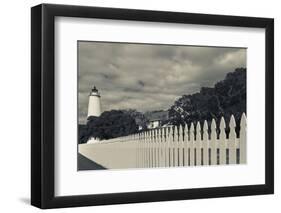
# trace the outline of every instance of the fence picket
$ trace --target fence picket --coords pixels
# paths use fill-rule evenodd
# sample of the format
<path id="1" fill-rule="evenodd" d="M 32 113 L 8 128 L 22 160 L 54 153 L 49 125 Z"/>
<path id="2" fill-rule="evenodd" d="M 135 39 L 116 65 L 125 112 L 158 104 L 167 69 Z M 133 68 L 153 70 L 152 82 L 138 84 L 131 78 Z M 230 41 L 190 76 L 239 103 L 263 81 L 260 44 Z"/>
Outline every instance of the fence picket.
<path id="1" fill-rule="evenodd" d="M 151 168 L 155 167 L 154 166 L 154 162 L 155 164 L 154 159 L 154 155 L 155 157 L 154 152 L 154 130 L 153 129 L 149 132 L 151 132 L 151 138 L 150 142 L 151 150 L 150 148 L 151 160 Z"/>
<path id="2" fill-rule="evenodd" d="M 147 157 L 146 162 L 148 169 L 150 166 L 150 161 L 151 163 L 150 156 L 150 131 L 147 131 L 146 142 L 146 147 Z"/>
<path id="3" fill-rule="evenodd" d="M 135 161 L 136 165 L 136 168 L 138 168 L 139 164 L 139 162 L 138 162 L 140 158 L 139 157 L 139 152 L 138 154 L 139 150 L 139 145 L 137 135 L 138 137 L 138 133 L 135 133 L 134 136 L 133 145 L 134 143 L 134 147 L 135 151 L 134 149 L 136 157 Z"/>
<path id="4" fill-rule="evenodd" d="M 216 127 L 216 123 L 214 119 L 212 119 L 211 128 L 211 138 L 209 146 L 210 144 L 210 152 L 208 149 L 208 153 L 209 152 L 211 156 L 209 157 L 210 159 L 210 165 L 216 165 L 217 163 L 217 151 L 216 144 L 217 138 Z"/>
<path id="5" fill-rule="evenodd" d="M 243 113 L 241 118 L 240 125 L 240 138 L 239 143 L 240 141 L 239 145 L 240 161 L 239 163 L 244 164 L 246 163 L 246 153 L 247 149 L 246 144 L 246 134 L 247 128 L 246 117 L 245 113 Z"/>
<path id="6" fill-rule="evenodd" d="M 141 165 L 142 164 L 141 168 L 145 168 L 146 166 L 145 161 L 146 160 L 145 157 L 146 157 L 145 154 L 146 154 L 145 151 L 145 138 L 146 132 L 142 132 L 140 135 L 141 140 L 142 138 L 141 142 L 142 140 L 141 144 L 142 142 L 141 149 L 142 160 L 141 163 L 142 161 Z"/>
<path id="7" fill-rule="evenodd" d="M 149 150 L 150 152 L 149 147 L 149 137 L 150 135 L 148 130 L 146 133 L 146 141 L 145 139 L 146 148 L 145 153 L 146 151 L 146 167 L 150 168 L 149 167 L 150 165 L 149 162 L 150 157 L 149 153 L 150 155 Z"/>
<path id="8" fill-rule="evenodd" d="M 190 158 L 189 153 L 189 132 L 187 124 L 185 122 L 184 131 L 184 149 L 183 154 L 184 152 L 183 158 L 184 162 L 184 166 L 188 166 L 190 165 L 189 162 L 189 156 Z"/>
<path id="9" fill-rule="evenodd" d="M 173 127 L 170 127 L 169 138 L 169 144 L 168 142 L 169 146 L 169 167 L 173 167 L 174 163 L 173 161 L 174 157 L 173 152 L 173 141 L 174 143 L 173 138 Z"/>
<path id="10" fill-rule="evenodd" d="M 176 126 L 174 126 L 174 141 L 173 146 L 174 160 L 173 159 L 174 163 L 173 166 L 177 167 L 179 166 L 178 161 L 178 154 L 179 142 L 178 127 Z"/>
<path id="11" fill-rule="evenodd" d="M 159 167 L 159 146 L 160 148 L 159 143 L 159 137 L 160 137 L 159 133 L 160 129 L 156 129 L 156 138 L 155 142 L 156 150 L 156 162 L 155 160 L 156 164 L 155 167 Z"/>
<path id="12" fill-rule="evenodd" d="M 165 149 L 165 167 L 169 167 L 169 141 L 168 143 L 169 139 L 169 127 L 168 127 L 166 128 L 165 129 L 165 147 L 164 145 Z"/>
<path id="13" fill-rule="evenodd" d="M 145 168 L 146 166 L 146 142 L 145 144 L 146 140 L 145 142 L 146 137 L 145 139 L 146 133 L 147 132 L 142 132 L 140 136 L 142 139 L 142 152 L 141 150 L 142 154 L 142 159 L 143 157 L 142 162 L 142 167 L 140 168 Z"/>
<path id="14" fill-rule="evenodd" d="M 138 154 L 137 163 L 138 167 L 136 168 L 141 168 L 141 162 L 142 158 L 141 153 L 141 149 L 140 149 L 142 144 L 139 136 L 140 134 L 141 133 L 137 133 L 136 136 L 135 143 L 137 144 Z"/>
<path id="15" fill-rule="evenodd" d="M 138 136 L 137 139 L 136 143 L 140 144 L 139 145 L 139 153 L 138 164 L 138 168 L 142 168 L 144 167 L 143 162 L 143 155 L 142 151 L 143 145 L 143 140 L 141 136 L 142 133 L 138 133 L 137 136 Z M 137 142 L 140 141 L 139 143 Z"/>
<path id="16" fill-rule="evenodd" d="M 158 131 L 156 128 L 154 131 L 154 167 L 157 167 L 157 156 L 158 158 L 157 153 L 157 135 Z"/>
<path id="17" fill-rule="evenodd" d="M 149 141 L 148 139 L 149 143 L 149 167 L 152 168 L 153 166 L 153 134 L 151 129 L 149 132 Z"/>
<path id="18" fill-rule="evenodd" d="M 208 142 L 209 138 L 208 137 L 208 124 L 206 120 L 204 121 L 203 130 L 203 140 L 202 144 L 203 150 L 203 165 L 208 165 L 208 160 L 209 158 L 208 155 L 209 157 L 208 153 L 209 155 L 208 150 L 209 149 Z"/>
<path id="19" fill-rule="evenodd" d="M 194 137 L 195 137 L 194 130 L 194 125 L 195 124 L 191 123 L 190 130 L 190 135 L 189 148 L 190 160 L 189 158 L 190 162 L 190 166 L 194 166 L 195 164 L 194 148 L 194 140 L 195 142 Z"/>
<path id="20" fill-rule="evenodd" d="M 139 149 L 140 143 L 137 143 L 136 135 L 139 135 L 137 134 L 138 133 L 134 134 L 134 142 L 133 140 L 134 143 L 136 155 L 136 160 L 135 158 L 136 164 L 136 168 L 139 168 L 139 160 L 140 158 L 139 153 Z"/>
<path id="21" fill-rule="evenodd" d="M 155 131 L 153 128 L 151 131 L 152 136 L 151 134 L 151 151 L 152 159 L 152 163 L 151 167 L 155 167 Z"/>
<path id="22" fill-rule="evenodd" d="M 198 120 L 196 127 L 196 140 L 195 144 L 196 156 L 196 166 L 201 165 L 201 139 L 202 141 L 201 134 L 201 126 L 199 121 Z"/>
<path id="23" fill-rule="evenodd" d="M 229 124 L 229 128 L 230 128 L 228 144 L 229 154 L 229 164 L 236 164 L 236 130 L 235 132 L 236 123 L 233 115 L 232 114 L 230 120 Z"/>
<path id="24" fill-rule="evenodd" d="M 160 152 L 161 150 L 160 155 L 160 167 L 165 167 L 165 128 L 162 128 L 161 131 L 160 146 Z"/>
<path id="25" fill-rule="evenodd" d="M 157 144 L 158 131 L 156 128 L 154 131 L 154 167 L 157 167 L 158 165 L 158 145 L 157 147 L 158 142 Z"/>
<path id="26" fill-rule="evenodd" d="M 177 165 L 182 167 L 184 165 L 183 162 L 183 157 L 184 147 L 183 128 L 181 124 L 179 127 L 179 141 L 178 139 L 179 143 L 178 149 L 179 157 L 179 165 Z"/>
<path id="27" fill-rule="evenodd" d="M 226 164 L 226 151 L 227 147 L 226 140 L 226 135 L 225 130 L 226 126 L 225 122 L 224 117 L 221 117 L 220 126 L 220 130 L 219 141 L 220 141 L 218 145 L 219 149 L 219 164 L 222 165 Z"/>

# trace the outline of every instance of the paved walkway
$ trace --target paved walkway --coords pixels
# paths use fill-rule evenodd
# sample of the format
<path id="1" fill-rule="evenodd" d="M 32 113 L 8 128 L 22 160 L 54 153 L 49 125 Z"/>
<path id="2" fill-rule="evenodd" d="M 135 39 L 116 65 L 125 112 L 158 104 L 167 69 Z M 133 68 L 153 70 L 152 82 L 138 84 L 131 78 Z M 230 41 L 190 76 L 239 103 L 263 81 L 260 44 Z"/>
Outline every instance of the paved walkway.
<path id="1" fill-rule="evenodd" d="M 98 164 L 91 160 L 79 153 L 78 154 L 78 170 L 99 170 L 106 169 L 106 168 Z"/>

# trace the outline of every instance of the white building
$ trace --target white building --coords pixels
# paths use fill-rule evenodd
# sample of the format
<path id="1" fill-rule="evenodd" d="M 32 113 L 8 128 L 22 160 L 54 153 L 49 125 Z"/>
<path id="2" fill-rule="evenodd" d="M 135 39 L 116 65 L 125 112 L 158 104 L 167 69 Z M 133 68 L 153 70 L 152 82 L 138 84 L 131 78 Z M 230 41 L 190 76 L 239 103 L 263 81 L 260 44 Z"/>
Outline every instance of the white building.
<path id="1" fill-rule="evenodd" d="M 150 129 L 158 128 L 162 127 L 165 122 L 166 120 L 167 122 L 168 116 L 168 111 L 153 111 L 155 112 L 150 112 L 146 114 L 147 120 L 148 118 L 148 123 L 147 128 Z"/>
<path id="2" fill-rule="evenodd" d="M 161 127 L 161 120 L 159 119 L 155 119 L 157 120 L 150 120 L 148 124 L 147 128 L 150 129 Z"/>

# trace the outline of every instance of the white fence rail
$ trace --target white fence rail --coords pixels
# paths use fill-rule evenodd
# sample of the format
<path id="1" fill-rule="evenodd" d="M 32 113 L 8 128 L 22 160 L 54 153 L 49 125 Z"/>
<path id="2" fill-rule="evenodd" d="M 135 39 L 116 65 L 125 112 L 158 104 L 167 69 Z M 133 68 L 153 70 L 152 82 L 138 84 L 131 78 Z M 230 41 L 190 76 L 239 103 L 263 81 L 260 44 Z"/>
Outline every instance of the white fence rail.
<path id="1" fill-rule="evenodd" d="M 242 164 L 246 163 L 246 117 L 243 112 L 240 123 L 240 132 L 238 138 L 235 131 L 236 123 L 233 115 L 230 117 L 228 138 L 225 131 L 226 127 L 224 117 L 221 118 L 219 127 L 217 127 L 214 119 L 212 120 L 210 130 L 206 120 L 201 128 L 200 122 L 196 122 L 196 126 L 192 123 L 189 129 L 187 125 L 176 127 L 176 126 L 150 130 L 138 134 L 107 140 L 103 140 L 98 142 L 79 145 L 79 152 L 88 158 L 105 167 L 110 169 L 131 168 L 171 167 L 186 166 L 214 165 L 235 164 Z"/>

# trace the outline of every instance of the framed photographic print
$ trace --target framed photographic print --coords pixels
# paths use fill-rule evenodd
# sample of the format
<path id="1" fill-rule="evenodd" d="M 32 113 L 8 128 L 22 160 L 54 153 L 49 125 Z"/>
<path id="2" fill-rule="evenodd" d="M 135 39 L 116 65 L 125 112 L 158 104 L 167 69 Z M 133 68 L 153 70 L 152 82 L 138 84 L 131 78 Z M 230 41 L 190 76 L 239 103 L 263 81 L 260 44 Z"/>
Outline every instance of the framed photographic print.
<path id="1" fill-rule="evenodd" d="M 145 202 L 267 194 L 272 194 L 274 190 L 274 154 L 273 150 L 274 132 L 274 20 L 269 18 L 246 17 L 108 8 L 43 4 L 31 8 L 31 29 L 32 49 L 31 77 L 32 87 L 31 194 L 31 204 L 41 208 L 52 208 Z"/>

